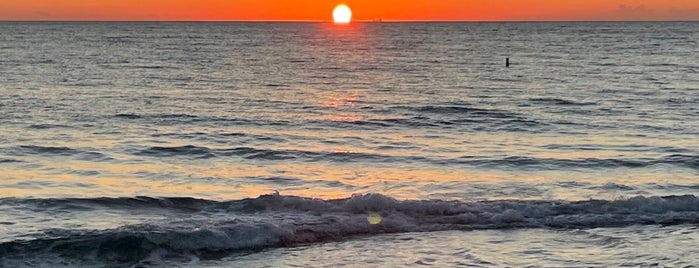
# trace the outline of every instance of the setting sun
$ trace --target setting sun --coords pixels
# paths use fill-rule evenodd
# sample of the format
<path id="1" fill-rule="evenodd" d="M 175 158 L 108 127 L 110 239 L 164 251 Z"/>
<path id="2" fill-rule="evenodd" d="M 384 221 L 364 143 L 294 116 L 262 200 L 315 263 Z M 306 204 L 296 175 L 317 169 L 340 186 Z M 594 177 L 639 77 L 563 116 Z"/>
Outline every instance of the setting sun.
<path id="1" fill-rule="evenodd" d="M 333 18 L 335 23 L 344 23 L 342 24 L 350 23 L 351 21 L 352 15 L 352 11 L 347 5 L 341 4 L 334 9 L 333 14 Z"/>

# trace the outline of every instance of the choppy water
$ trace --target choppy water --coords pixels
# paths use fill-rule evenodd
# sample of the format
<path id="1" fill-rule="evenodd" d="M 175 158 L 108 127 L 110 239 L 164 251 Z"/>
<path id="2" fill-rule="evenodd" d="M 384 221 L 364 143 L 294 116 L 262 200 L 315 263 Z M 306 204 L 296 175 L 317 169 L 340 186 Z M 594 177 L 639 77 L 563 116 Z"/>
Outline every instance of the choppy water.
<path id="1" fill-rule="evenodd" d="M 307 23 L 0 23 L 0 232 L 0 266 L 275 266 L 519 266 L 588 267 L 668 265 L 689 266 L 699 263 L 695 246 L 699 240 L 699 62 L 699 23 L 381 23 L 342 25 Z M 503 58 L 510 57 L 513 65 L 506 69 Z"/>

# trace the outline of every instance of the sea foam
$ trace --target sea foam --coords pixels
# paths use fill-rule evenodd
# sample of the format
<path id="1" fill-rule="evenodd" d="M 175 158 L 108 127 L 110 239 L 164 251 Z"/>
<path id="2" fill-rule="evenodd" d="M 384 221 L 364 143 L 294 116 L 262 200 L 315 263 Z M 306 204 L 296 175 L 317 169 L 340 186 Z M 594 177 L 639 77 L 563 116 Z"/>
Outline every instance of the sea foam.
<path id="1" fill-rule="evenodd" d="M 621 200 L 592 200 L 572 202 L 554 201 L 527 201 L 513 200 L 470 202 L 431 200 L 399 200 L 379 194 L 356 195 L 346 199 L 326 200 L 274 194 L 247 199 L 221 202 L 187 198 L 153 198 L 45 199 L 4 199 L 0 203 L 29 206 L 40 206 L 49 209 L 73 209 L 126 210 L 133 211 L 155 209 L 178 212 L 180 216 L 175 220 L 129 225 L 114 229 L 85 231 L 52 229 L 32 240 L 18 240 L 0 244 L 0 255 L 12 257 L 40 254 L 57 254 L 79 258 L 84 254 L 109 262 L 131 262 L 143 259 L 156 251 L 163 251 L 200 256 L 216 253 L 290 246 L 348 239 L 354 236 L 409 232 L 427 232 L 449 230 L 463 230 L 529 228 L 586 228 L 657 224 L 670 225 L 699 223 L 699 199 L 692 195 L 657 197 L 637 197 Z M 380 223 L 370 222 L 371 218 L 381 217 Z"/>

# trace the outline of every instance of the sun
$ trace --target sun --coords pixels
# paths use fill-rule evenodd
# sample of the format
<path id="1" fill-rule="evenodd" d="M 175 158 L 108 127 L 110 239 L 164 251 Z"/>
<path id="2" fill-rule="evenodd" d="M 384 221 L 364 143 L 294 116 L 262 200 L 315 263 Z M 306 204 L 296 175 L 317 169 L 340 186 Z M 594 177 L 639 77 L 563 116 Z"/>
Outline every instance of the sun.
<path id="1" fill-rule="evenodd" d="M 351 10 L 348 6 L 344 4 L 341 4 L 334 8 L 333 15 L 334 23 L 339 24 L 346 24 L 351 22 L 352 15 L 352 11 Z"/>

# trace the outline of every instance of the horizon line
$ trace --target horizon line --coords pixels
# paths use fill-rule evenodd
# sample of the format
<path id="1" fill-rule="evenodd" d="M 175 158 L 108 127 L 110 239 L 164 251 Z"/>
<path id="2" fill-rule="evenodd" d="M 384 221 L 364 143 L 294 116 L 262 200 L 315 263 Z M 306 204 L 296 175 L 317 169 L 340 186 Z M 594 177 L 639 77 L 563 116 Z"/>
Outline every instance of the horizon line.
<path id="1" fill-rule="evenodd" d="M 558 22 L 568 22 L 572 23 L 579 22 L 699 22 L 699 19 L 681 20 L 385 20 L 381 19 L 365 20 L 354 20 L 350 23 L 503 23 L 507 22 L 512 23 L 535 23 Z M 0 22 L 158 22 L 191 23 L 335 23 L 331 20 L 6 20 L 0 19 Z"/>

